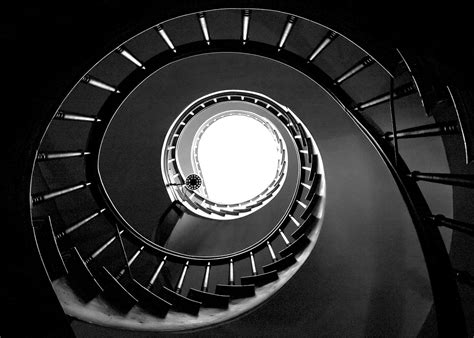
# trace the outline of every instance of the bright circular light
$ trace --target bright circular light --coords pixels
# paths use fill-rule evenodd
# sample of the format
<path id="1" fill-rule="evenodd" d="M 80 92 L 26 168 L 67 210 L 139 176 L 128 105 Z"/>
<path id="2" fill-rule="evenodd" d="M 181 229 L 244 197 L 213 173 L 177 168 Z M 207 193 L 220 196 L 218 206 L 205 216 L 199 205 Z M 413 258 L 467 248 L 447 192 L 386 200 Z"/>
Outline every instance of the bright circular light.
<path id="1" fill-rule="evenodd" d="M 213 122 L 202 134 L 197 151 L 203 182 L 209 200 L 224 204 L 233 204 L 247 201 L 255 197 L 267 188 L 276 176 L 281 156 L 274 135 L 263 123 L 254 118 L 243 115 L 227 115 Z"/>

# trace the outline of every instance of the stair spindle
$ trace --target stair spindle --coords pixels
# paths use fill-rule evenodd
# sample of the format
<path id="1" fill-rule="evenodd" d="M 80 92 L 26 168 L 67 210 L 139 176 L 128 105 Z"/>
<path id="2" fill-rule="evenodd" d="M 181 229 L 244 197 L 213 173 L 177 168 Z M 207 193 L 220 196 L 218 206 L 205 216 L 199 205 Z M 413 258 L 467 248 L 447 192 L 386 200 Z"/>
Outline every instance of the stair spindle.
<path id="1" fill-rule="evenodd" d="M 186 274 L 188 269 L 189 264 L 189 260 L 188 262 L 187 260 L 182 270 L 182 272 L 179 279 L 178 283 L 175 289 L 177 294 L 181 293 L 181 292 L 183 285 Z"/>
<path id="2" fill-rule="evenodd" d="M 210 273 L 211 264 L 209 261 L 206 266 L 205 271 L 201 288 L 201 291 L 207 292 L 208 290 L 209 277 Z"/>
<path id="3" fill-rule="evenodd" d="M 151 289 L 159 275 L 166 262 L 167 258 L 167 256 L 164 256 L 162 260 L 155 270 L 147 285 L 146 289 L 149 290 Z"/>
<path id="4" fill-rule="evenodd" d="M 354 111 L 359 111 L 390 101 L 390 96 L 391 96 L 390 92 L 380 95 L 367 101 L 360 103 L 352 109 L 356 110 Z M 416 88 L 413 83 L 409 83 L 396 88 L 395 88 L 393 92 L 393 99 L 398 99 L 407 96 L 416 92 Z"/>
<path id="5" fill-rule="evenodd" d="M 242 37 L 241 37 L 243 45 L 245 45 L 248 39 L 249 26 L 250 18 L 250 10 L 243 10 L 242 13 Z"/>
<path id="6" fill-rule="evenodd" d="M 252 275 L 257 275 L 257 271 L 255 262 L 253 252 L 250 252 L 250 256 L 251 266 Z"/>
<path id="7" fill-rule="evenodd" d="M 85 182 L 87 183 L 82 183 L 75 185 L 55 190 L 52 191 L 47 193 L 42 193 L 36 194 L 32 196 L 32 201 L 33 205 L 37 205 L 38 204 L 55 198 L 69 193 L 74 191 L 82 189 L 90 185 L 91 183 L 89 182 Z"/>
<path id="8" fill-rule="evenodd" d="M 155 29 L 160 36 L 167 45 L 169 49 L 176 53 L 176 49 L 174 45 L 169 37 L 166 32 L 161 25 L 157 25 L 156 27 L 155 25 Z"/>
<path id="9" fill-rule="evenodd" d="M 435 136 L 439 136 L 455 134 L 459 133 L 459 127 L 455 121 L 451 121 L 449 122 L 437 123 L 419 126 L 405 129 L 397 131 L 396 135 L 398 139 L 407 138 L 414 138 Z M 393 132 L 387 132 L 384 136 L 385 139 L 393 140 Z"/>
<path id="10" fill-rule="evenodd" d="M 204 39 L 209 46 L 210 44 L 210 37 L 206 20 L 205 13 L 202 12 L 198 14 L 198 18 L 201 28 Z"/>
<path id="11" fill-rule="evenodd" d="M 120 92 L 117 88 L 98 79 L 90 75 L 85 75 L 81 80 L 85 83 L 98 88 L 114 93 L 120 93 Z"/>
<path id="12" fill-rule="evenodd" d="M 140 247 L 135 253 L 128 261 L 126 266 L 117 274 L 115 278 L 118 280 L 119 279 L 124 275 L 127 270 L 134 262 L 142 252 L 144 250 L 144 246 Z"/>
<path id="13" fill-rule="evenodd" d="M 276 256 L 270 242 L 268 241 L 267 240 L 266 244 L 270 254 L 271 258 L 273 262 L 276 262 L 277 260 Z"/>
<path id="14" fill-rule="evenodd" d="M 230 259 L 229 264 L 229 279 L 228 283 L 229 285 L 233 285 L 235 284 L 234 277 L 234 264 L 233 259 Z"/>
<path id="15" fill-rule="evenodd" d="M 121 230 L 118 235 L 113 236 L 113 237 L 108 240 L 101 246 L 88 257 L 87 257 L 84 261 L 86 265 L 88 264 L 97 257 L 111 245 L 124 231 L 125 230 Z"/>
<path id="16" fill-rule="evenodd" d="M 78 157 L 84 157 L 91 154 L 90 152 L 86 151 L 82 151 L 78 150 L 78 151 L 56 152 L 39 152 L 37 155 L 37 160 L 40 161 L 45 161 L 59 159 L 64 159 Z"/>
<path id="17" fill-rule="evenodd" d="M 99 122 L 102 121 L 98 118 L 93 116 L 89 116 L 81 114 L 70 112 L 63 110 L 57 110 L 59 111 L 55 114 L 54 119 L 59 120 L 65 120 L 83 122 Z"/>
<path id="18" fill-rule="evenodd" d="M 145 68 L 142 62 L 140 62 L 125 46 L 121 46 L 116 49 L 117 53 L 118 53 L 131 62 L 138 67 L 144 70 Z"/>
<path id="19" fill-rule="evenodd" d="M 339 85 L 350 78 L 366 68 L 374 63 L 374 59 L 370 56 L 366 56 L 354 65 L 348 70 L 342 74 L 334 80 L 334 85 Z"/>
<path id="20" fill-rule="evenodd" d="M 448 218 L 442 215 L 433 215 L 435 216 L 430 216 L 429 219 L 433 221 L 436 225 L 441 226 L 447 227 L 447 228 L 465 233 L 469 235 L 474 236 L 474 225 L 472 224 Z"/>
<path id="21" fill-rule="evenodd" d="M 312 62 L 317 56 L 321 54 L 324 49 L 340 35 L 337 32 L 329 31 L 326 35 L 316 47 L 307 59 L 308 63 Z"/>
<path id="22" fill-rule="evenodd" d="M 280 229 L 278 229 L 279 233 L 281 236 L 286 246 L 289 246 L 290 244 L 290 243 L 283 231 Z"/>
<path id="23" fill-rule="evenodd" d="M 62 238 L 66 235 L 78 229 L 82 226 L 98 216 L 106 210 L 107 209 L 103 208 L 93 213 L 78 221 L 63 231 L 56 235 L 56 239 L 58 239 L 58 240 Z"/>
<path id="24" fill-rule="evenodd" d="M 417 181 L 423 181 L 442 184 L 455 186 L 459 186 L 469 188 L 474 188 L 474 175 L 449 174 L 441 173 L 425 173 L 414 171 L 408 176 Z"/>
<path id="25" fill-rule="evenodd" d="M 283 48 L 294 25 L 296 21 L 296 17 L 294 16 L 288 16 L 287 21 L 285 25 L 284 29 L 281 35 L 278 45 L 278 51 L 279 51 Z"/>

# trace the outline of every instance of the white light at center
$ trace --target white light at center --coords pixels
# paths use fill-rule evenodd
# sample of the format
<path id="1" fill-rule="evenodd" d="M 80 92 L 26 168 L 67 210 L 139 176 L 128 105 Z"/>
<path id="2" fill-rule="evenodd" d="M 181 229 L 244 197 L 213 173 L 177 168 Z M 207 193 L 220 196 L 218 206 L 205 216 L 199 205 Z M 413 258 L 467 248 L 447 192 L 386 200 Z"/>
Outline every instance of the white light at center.
<path id="1" fill-rule="evenodd" d="M 224 204 L 231 204 L 243 202 L 255 197 L 270 185 L 275 177 L 278 167 L 278 159 L 282 157 L 278 150 L 276 142 L 270 130 L 265 127 L 262 123 L 250 117 L 241 115 L 230 115 L 222 118 L 211 124 L 202 134 L 197 152 L 202 176 L 207 192 L 209 200 Z"/>

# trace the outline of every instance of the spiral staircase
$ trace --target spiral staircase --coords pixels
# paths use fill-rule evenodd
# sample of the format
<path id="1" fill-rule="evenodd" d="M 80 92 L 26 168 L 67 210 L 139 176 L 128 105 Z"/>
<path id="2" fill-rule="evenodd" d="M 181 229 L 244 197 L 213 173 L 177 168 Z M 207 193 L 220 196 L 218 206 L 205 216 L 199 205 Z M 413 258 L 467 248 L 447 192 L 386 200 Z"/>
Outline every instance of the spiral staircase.
<path id="1" fill-rule="evenodd" d="M 127 102 L 133 101 L 143 87 L 163 70 L 206 55 L 254 56 L 288 66 L 293 71 L 302 74 L 318 85 L 336 102 L 370 142 L 392 175 L 412 220 L 424 258 L 431 285 L 438 335 L 467 336 L 467 330 L 458 285 L 472 285 L 473 280 L 468 271 L 454 269 L 439 227 L 451 228 L 456 236 L 474 235 L 472 224 L 440 215 L 430 207 L 424 182 L 467 188 L 474 188 L 474 176 L 469 172 L 420 172 L 408 166 L 403 156 L 408 143 L 443 137 L 449 162 L 452 146 L 462 140 L 465 165 L 470 163 L 474 155 L 472 97 L 467 92 L 433 78 L 428 64 L 408 50 L 399 49 L 385 50 L 362 48 L 351 40 L 351 36 L 311 20 L 300 12 L 267 10 L 251 7 L 187 10 L 185 15 L 164 14 L 161 19 L 110 48 L 110 52 L 80 77 L 41 126 L 32 145 L 34 168 L 31 172 L 31 224 L 39 255 L 57 298 L 68 315 L 96 324 L 132 330 L 161 331 L 183 331 L 214 325 L 236 318 L 267 301 L 297 272 L 315 247 L 324 218 L 326 184 L 323 163 L 312 128 L 297 111 L 254 93 L 230 89 L 194 102 L 169 129 L 172 138 L 165 148 L 161 168 L 170 163 L 160 188 L 177 198 L 158 202 L 159 222 L 142 227 L 123 215 L 120 193 L 109 185 L 106 175 L 117 168 L 100 158 L 114 147 L 114 120 L 127 109 Z M 190 121 L 215 105 L 236 101 L 265 109 L 286 136 L 288 150 L 281 159 L 282 167 L 266 190 L 255 199 L 232 205 L 215 203 L 183 186 L 186 176 L 176 150 L 178 140 Z M 189 233 L 194 233 L 197 241 L 205 242 L 196 229 L 205 227 L 207 214 L 213 218 L 212 229 L 204 235 L 217 237 L 224 224 L 232 224 L 235 237 L 240 231 L 248 236 L 241 246 L 226 251 L 216 242 L 215 251 L 194 249 Z M 186 218 L 194 226 L 178 239 L 180 250 L 164 243 Z M 426 123 L 406 127 L 406 112 L 412 109 L 422 110 Z M 178 112 L 163 112 L 163 130 L 167 131 Z M 286 207 L 270 221 L 269 211 L 274 214 L 280 197 Z M 343 54 L 330 53 L 335 44 Z M 263 230 L 253 232 L 246 224 Z M 282 166 L 287 155 L 288 167 Z"/>

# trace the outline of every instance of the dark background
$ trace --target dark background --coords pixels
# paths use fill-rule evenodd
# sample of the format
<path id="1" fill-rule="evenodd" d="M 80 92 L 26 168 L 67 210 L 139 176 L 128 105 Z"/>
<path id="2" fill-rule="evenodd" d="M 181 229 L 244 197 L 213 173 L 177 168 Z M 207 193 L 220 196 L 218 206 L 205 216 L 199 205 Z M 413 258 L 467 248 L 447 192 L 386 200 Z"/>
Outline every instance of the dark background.
<path id="1" fill-rule="evenodd" d="M 300 4 L 292 1 L 174 1 L 165 3 L 132 1 L 97 1 L 91 3 L 77 2 L 22 2 L 15 5 L 2 6 L 0 23 L 2 68 L 1 79 L 4 104 L 2 115 L 2 134 L 6 139 L 3 166 L 7 170 L 2 185 L 2 194 L 7 200 L 3 203 L 7 220 L 2 233 L 6 269 L 2 274 L 2 299 L 6 299 L 7 317 L 2 320 L 2 326 L 39 332 L 49 330 L 57 324 L 58 330 L 64 322 L 59 316 L 55 302 L 50 300 L 52 290 L 42 286 L 47 285 L 34 250 L 29 223 L 27 192 L 29 182 L 27 175 L 33 163 L 24 160 L 30 158 L 41 135 L 38 123 L 46 125 L 60 99 L 88 68 L 120 41 L 160 20 L 196 9 L 230 6 L 266 7 L 284 10 L 312 18 L 338 30 L 351 32 L 371 46 L 408 47 L 438 64 L 437 71 L 445 83 L 471 87 L 474 51 L 470 34 L 471 12 L 467 2 L 456 1 L 444 2 L 381 2 L 373 3 L 364 1 L 350 2 L 323 1 Z"/>

